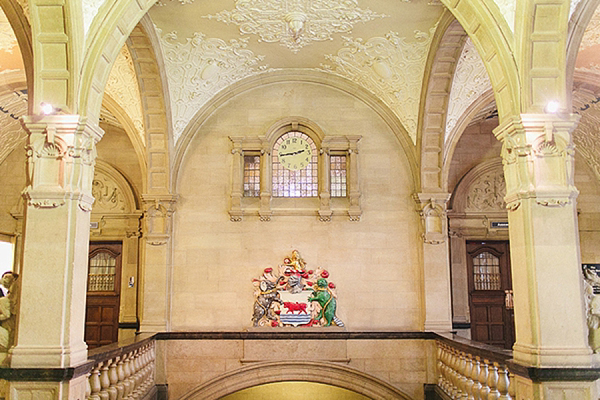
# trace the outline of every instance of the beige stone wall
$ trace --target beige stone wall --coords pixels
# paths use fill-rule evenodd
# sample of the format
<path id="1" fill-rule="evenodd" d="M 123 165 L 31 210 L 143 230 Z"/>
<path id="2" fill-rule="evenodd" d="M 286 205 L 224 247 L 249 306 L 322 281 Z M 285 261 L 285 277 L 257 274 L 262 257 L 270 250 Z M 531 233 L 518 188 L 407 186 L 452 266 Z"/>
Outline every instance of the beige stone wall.
<path id="1" fill-rule="evenodd" d="M 245 367 L 263 362 L 305 360 L 309 359 L 317 365 L 323 362 L 346 366 L 381 380 L 396 387 L 413 399 L 423 399 L 423 383 L 432 383 L 435 378 L 435 342 L 422 340 L 227 340 L 171 340 L 159 343 L 159 359 L 164 360 L 164 370 L 159 372 L 168 382 L 169 398 L 177 399 L 203 384 L 211 380 Z M 235 381 L 235 376 L 228 375 L 228 379 Z M 220 383 L 226 387 L 227 380 Z"/>
<path id="2" fill-rule="evenodd" d="M 600 243 L 600 183 L 584 160 L 580 157 L 576 157 L 575 172 L 575 184 L 580 193 L 577 200 L 577 208 L 579 216 L 579 229 L 581 248 L 581 263 L 600 263 L 600 248 L 597 243 Z"/>
<path id="3" fill-rule="evenodd" d="M 293 83 L 264 86 L 239 95 L 214 112 L 191 142 L 180 170 L 177 185 L 179 197 L 175 219 L 172 313 L 172 330 L 196 330 L 243 329 L 251 326 L 253 299 L 252 279 L 259 276 L 265 267 L 276 267 L 294 248 L 299 250 L 310 268 L 323 267 L 330 271 L 331 279 L 338 287 L 338 316 L 345 322 L 348 329 L 380 329 L 419 330 L 422 323 L 418 225 L 409 170 L 397 138 L 373 111 L 350 95 L 317 84 Z M 334 217 L 331 222 L 321 222 L 314 216 L 276 216 L 269 222 L 260 222 L 257 217 L 248 217 L 240 222 L 230 222 L 228 212 L 232 170 L 232 156 L 229 135 L 264 135 L 269 127 L 278 120 L 290 116 L 302 116 L 319 125 L 327 135 L 362 135 L 359 157 L 363 215 L 360 222 L 351 222 L 345 217 Z"/>

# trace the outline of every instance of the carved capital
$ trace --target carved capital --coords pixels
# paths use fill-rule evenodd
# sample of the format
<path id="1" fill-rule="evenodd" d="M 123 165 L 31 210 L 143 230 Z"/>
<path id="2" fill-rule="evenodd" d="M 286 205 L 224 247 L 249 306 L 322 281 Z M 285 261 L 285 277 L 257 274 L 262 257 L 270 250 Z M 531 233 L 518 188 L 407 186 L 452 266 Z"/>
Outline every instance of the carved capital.
<path id="1" fill-rule="evenodd" d="M 447 240 L 448 232 L 446 213 L 446 204 L 451 194 L 445 193 L 418 193 L 413 196 L 416 202 L 418 211 L 421 218 L 423 232 L 421 236 L 426 244 L 439 244 L 443 243 Z"/>
<path id="2" fill-rule="evenodd" d="M 175 211 L 175 206 L 178 196 L 169 194 L 161 194 L 159 195 L 151 194 L 142 195 L 144 217 L 146 224 L 147 239 L 150 244 L 155 244 L 149 242 L 156 242 L 156 245 L 165 244 L 166 242 L 163 237 L 170 237 L 171 229 L 171 217 Z"/>

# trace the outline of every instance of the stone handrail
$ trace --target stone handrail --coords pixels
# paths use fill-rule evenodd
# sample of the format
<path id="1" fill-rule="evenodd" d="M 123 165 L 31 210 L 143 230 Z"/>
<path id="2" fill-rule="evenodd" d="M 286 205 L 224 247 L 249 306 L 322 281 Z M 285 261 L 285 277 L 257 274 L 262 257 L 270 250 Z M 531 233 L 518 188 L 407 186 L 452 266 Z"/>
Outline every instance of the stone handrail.
<path id="1" fill-rule="evenodd" d="M 87 400 L 133 400 L 149 398 L 156 392 L 155 381 L 155 366 L 156 352 L 154 335 L 147 335 L 125 342 L 121 342 L 89 351 L 88 357 L 95 362 L 88 379 L 88 384 L 86 396 Z"/>
<path id="2" fill-rule="evenodd" d="M 484 345 L 476 345 L 472 342 L 455 337 L 451 340 L 444 338 L 437 339 L 437 361 L 438 387 L 448 396 L 452 399 L 483 399 L 488 400 L 503 399 L 515 399 L 514 375 L 509 371 L 508 362 L 512 355 L 510 351 L 499 349 Z"/>

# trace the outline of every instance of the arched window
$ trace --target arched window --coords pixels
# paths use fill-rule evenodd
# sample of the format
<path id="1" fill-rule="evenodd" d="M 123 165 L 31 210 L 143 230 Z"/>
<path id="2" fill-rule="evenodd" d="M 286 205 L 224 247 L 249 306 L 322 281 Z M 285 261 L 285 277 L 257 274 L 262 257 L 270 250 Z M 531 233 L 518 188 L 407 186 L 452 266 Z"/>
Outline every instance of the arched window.
<path id="1" fill-rule="evenodd" d="M 273 197 L 317 197 L 319 185 L 318 176 L 318 153 L 317 148 L 313 140 L 307 134 L 297 131 L 289 131 L 278 138 L 273 146 L 272 157 L 272 193 Z"/>

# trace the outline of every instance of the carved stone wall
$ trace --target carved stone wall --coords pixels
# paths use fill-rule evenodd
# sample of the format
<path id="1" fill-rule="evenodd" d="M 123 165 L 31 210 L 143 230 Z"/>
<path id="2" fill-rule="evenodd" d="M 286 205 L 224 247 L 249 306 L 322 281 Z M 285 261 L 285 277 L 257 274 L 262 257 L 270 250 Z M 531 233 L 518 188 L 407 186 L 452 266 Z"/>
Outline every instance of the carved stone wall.
<path id="1" fill-rule="evenodd" d="M 506 195 L 506 185 L 503 171 L 500 167 L 479 176 L 471 184 L 468 193 L 466 203 L 466 211 L 475 211 L 479 212 L 490 211 L 503 211 L 505 208 L 504 196 Z"/>

